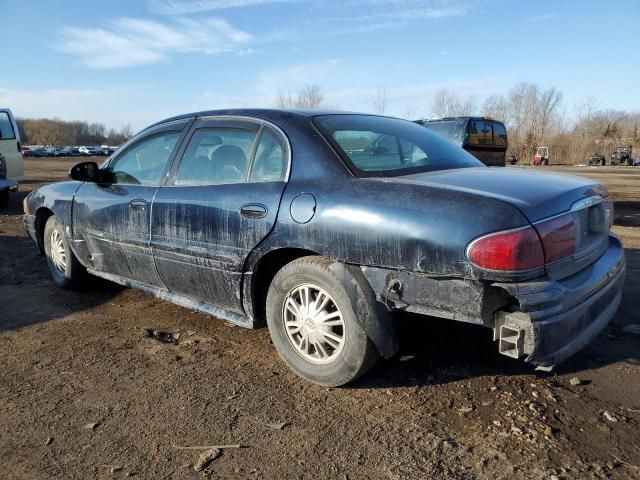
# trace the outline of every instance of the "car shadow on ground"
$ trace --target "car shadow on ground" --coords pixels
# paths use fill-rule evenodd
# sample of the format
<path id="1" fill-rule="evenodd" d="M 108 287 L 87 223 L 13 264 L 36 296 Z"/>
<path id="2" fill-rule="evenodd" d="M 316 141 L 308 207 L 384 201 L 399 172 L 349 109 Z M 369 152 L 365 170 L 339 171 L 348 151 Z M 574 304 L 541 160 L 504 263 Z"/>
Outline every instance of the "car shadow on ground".
<path id="1" fill-rule="evenodd" d="M 33 242 L 27 236 L 8 236 L 0 234 L 0 298 L 2 302 L 0 313 L 0 333 L 10 330 L 17 330 L 32 325 L 57 319 L 73 313 L 96 307 L 110 301 L 122 291 L 123 287 L 95 277 L 89 277 L 85 285 L 78 291 L 62 290 L 55 285 L 50 278 L 45 259 Z"/>
<path id="2" fill-rule="evenodd" d="M 392 359 L 380 363 L 371 374 L 365 376 L 353 384 L 352 388 L 380 388 L 442 384 L 483 376 L 537 375 L 543 377 L 558 374 L 577 374 L 586 370 L 595 370 L 614 363 L 623 362 L 640 364 L 640 335 L 628 332 L 624 329 L 640 319 L 640 306 L 632 294 L 640 289 L 640 280 L 631 272 L 640 270 L 640 249 L 625 249 L 628 272 L 620 308 L 606 329 L 585 348 L 550 372 L 536 371 L 534 366 L 499 354 L 490 329 L 476 325 L 416 315 L 404 314 L 398 317 L 399 326 L 400 350 Z"/>

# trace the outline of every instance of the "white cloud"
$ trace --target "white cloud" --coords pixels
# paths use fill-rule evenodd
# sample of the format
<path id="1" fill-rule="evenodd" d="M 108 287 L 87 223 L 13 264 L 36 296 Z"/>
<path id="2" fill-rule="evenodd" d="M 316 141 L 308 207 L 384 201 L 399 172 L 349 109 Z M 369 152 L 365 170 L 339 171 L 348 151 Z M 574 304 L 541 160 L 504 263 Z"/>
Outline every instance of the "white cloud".
<path id="1" fill-rule="evenodd" d="M 527 21 L 532 22 L 540 22 L 550 20 L 555 18 L 559 16 L 559 12 L 550 12 L 542 14 L 531 17 L 528 18 Z"/>
<path id="2" fill-rule="evenodd" d="M 150 20 L 130 18 L 120 18 L 112 23 L 109 29 L 95 28 L 67 28 L 63 30 L 63 41 L 55 47 L 61 51 L 78 57 L 83 64 L 95 68 L 118 68 L 159 62 L 172 53 L 197 52 L 208 54 L 217 54 L 241 51 L 252 39 L 251 35 L 235 28 L 225 20 L 214 18 L 208 18 L 199 20 L 180 18 L 171 24 L 166 24 Z"/>
<path id="3" fill-rule="evenodd" d="M 347 0 L 343 1 L 328 2 L 331 6 L 323 4 L 322 12 L 317 15 L 306 15 L 310 18 L 277 27 L 259 36 L 262 42 L 277 42 L 321 38 L 400 28 L 409 24 L 423 20 L 435 20 L 466 15 L 475 8 L 472 0 Z M 363 10 L 366 4 L 368 14 L 353 15 L 354 8 L 344 11 L 345 7 L 356 7 L 355 10 Z M 332 12 L 328 17 L 325 12 Z"/>
<path id="4" fill-rule="evenodd" d="M 170 15 L 180 15 L 233 8 L 248 7 L 266 4 L 285 3 L 297 3 L 306 0 L 153 0 L 150 4 L 152 10 L 159 14 Z"/>

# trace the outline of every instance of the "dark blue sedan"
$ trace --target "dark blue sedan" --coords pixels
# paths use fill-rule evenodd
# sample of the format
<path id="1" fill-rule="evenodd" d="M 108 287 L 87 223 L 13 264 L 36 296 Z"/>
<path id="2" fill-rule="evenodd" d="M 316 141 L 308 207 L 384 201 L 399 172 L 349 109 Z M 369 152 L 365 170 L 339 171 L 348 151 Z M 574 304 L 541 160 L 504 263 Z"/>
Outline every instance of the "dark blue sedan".
<path id="1" fill-rule="evenodd" d="M 391 357 L 397 351 L 396 312 L 405 311 L 478 324 L 493 330 L 499 353 L 548 369 L 577 351 L 601 331 L 617 310 L 626 270 L 622 244 L 610 231 L 613 215 L 612 200 L 603 184 L 584 178 L 512 168 L 488 168 L 462 149 L 417 124 L 398 119 L 362 114 L 265 110 L 230 110 L 195 113 L 168 119 L 143 130 L 98 167 L 95 162 L 82 162 L 70 170 L 72 180 L 35 189 L 25 200 L 25 227 L 44 253 L 54 282 L 65 289 L 78 286 L 88 273 L 148 292 L 158 297 L 250 328 L 266 324 L 282 358 L 297 374 L 322 385 L 344 385 L 367 371 L 380 357 Z"/>

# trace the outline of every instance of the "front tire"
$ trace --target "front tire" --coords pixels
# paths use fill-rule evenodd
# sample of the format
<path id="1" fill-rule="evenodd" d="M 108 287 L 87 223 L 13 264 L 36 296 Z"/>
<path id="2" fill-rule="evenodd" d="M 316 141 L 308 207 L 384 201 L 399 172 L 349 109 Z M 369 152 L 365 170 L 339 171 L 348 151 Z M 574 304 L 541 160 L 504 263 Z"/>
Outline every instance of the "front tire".
<path id="1" fill-rule="evenodd" d="M 50 274 L 55 284 L 62 288 L 69 289 L 78 288 L 83 280 L 88 276 L 86 270 L 79 262 L 70 248 L 62 225 L 57 217 L 54 215 L 49 217 L 45 225 L 43 239 L 44 250 Z"/>
<path id="2" fill-rule="evenodd" d="M 297 259 L 283 267 L 274 277 L 268 291 L 266 306 L 267 323 L 272 340 L 282 359 L 298 375 L 314 383 L 326 386 L 341 386 L 353 381 L 371 368 L 379 358 L 378 351 L 366 334 L 355 313 L 355 308 L 364 309 L 344 285 L 345 280 L 340 278 L 331 266 L 338 263 L 324 257 L 311 256 Z"/>

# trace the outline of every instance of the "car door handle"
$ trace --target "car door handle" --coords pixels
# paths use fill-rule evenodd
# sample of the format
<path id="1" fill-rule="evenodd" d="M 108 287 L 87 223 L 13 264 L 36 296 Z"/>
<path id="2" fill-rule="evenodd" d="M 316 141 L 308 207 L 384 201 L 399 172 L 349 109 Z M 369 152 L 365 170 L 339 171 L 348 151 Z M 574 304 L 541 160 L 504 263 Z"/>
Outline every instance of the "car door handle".
<path id="1" fill-rule="evenodd" d="M 129 204 L 130 208 L 134 210 L 145 210 L 148 204 L 149 203 L 143 200 L 137 199 L 136 200 L 132 200 Z"/>
<path id="2" fill-rule="evenodd" d="M 267 209 L 264 205 L 260 204 L 248 204 L 241 207 L 240 212 L 242 215 L 248 218 L 256 218 L 256 219 L 265 217 L 267 214 Z"/>

